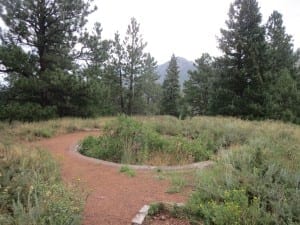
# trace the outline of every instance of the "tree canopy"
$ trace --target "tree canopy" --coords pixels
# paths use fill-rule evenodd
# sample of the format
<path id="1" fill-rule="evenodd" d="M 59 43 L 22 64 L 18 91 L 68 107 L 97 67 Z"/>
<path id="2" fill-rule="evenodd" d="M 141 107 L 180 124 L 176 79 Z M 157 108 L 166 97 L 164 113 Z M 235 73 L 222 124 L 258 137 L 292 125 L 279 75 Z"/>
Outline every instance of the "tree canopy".
<path id="1" fill-rule="evenodd" d="M 12 1 L 0 0 L 0 17 L 5 25 L 0 30 L 0 73 L 5 75 L 5 84 L 0 84 L 0 120 L 22 120 L 29 121 L 68 116 L 78 116 L 85 117 L 102 115 L 129 114 L 167 114 L 180 117 L 202 115 L 227 115 L 250 119 L 276 119 L 300 123 L 300 50 L 295 51 L 292 36 L 286 33 L 282 14 L 277 11 L 272 12 L 265 24 L 262 23 L 262 16 L 257 0 L 235 0 L 230 6 L 225 28 L 221 28 L 218 40 L 218 46 L 222 53 L 220 57 L 213 57 L 205 53 L 195 60 L 195 69 L 188 72 L 189 76 L 182 90 L 179 84 L 179 68 L 175 55 L 172 55 L 164 80 L 161 85 L 157 73 L 157 62 L 151 54 L 145 51 L 147 45 L 140 31 L 140 25 L 135 18 L 131 18 L 126 32 L 122 35 L 117 31 L 113 39 L 103 39 L 101 22 L 96 22 L 92 31 L 87 29 L 88 16 L 96 10 L 92 0 L 19 0 Z"/>
<path id="2" fill-rule="evenodd" d="M 162 99 L 162 112 L 163 114 L 167 114 L 175 116 L 179 116 L 179 105 L 180 95 L 179 74 L 179 68 L 177 64 L 177 60 L 174 54 L 173 54 L 171 58 L 170 62 L 168 66 L 166 77 L 163 83 L 162 88 L 163 92 Z"/>
<path id="3" fill-rule="evenodd" d="M 86 17 L 92 12 L 89 1 L 53 0 L 29 0 L 3 1 L 0 1 L 0 16 L 7 28 L 2 29 L 0 33 L 1 46 L 0 47 L 0 59 L 1 71 L 7 74 L 7 81 L 9 85 L 5 89 L 4 93 L 6 97 L 2 107 L 13 108 L 18 108 L 28 106 L 40 108 L 45 114 L 50 113 L 47 117 L 72 115 L 75 116 L 88 116 L 90 113 L 82 109 L 89 104 L 89 90 L 77 70 L 76 59 L 81 55 L 76 50 L 75 45 L 78 44 L 78 39 L 86 22 Z M 8 114 L 3 116 L 10 116 L 8 111 Z"/>

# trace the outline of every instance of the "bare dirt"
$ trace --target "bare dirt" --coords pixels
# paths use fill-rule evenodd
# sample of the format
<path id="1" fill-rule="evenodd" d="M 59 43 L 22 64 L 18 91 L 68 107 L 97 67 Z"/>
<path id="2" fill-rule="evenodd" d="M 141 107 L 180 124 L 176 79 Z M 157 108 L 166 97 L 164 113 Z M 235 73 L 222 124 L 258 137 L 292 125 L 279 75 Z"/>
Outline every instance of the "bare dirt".
<path id="1" fill-rule="evenodd" d="M 143 205 L 155 202 L 185 202 L 187 198 L 187 194 L 170 194 L 166 193 L 170 184 L 165 180 L 160 180 L 154 177 L 154 171 L 142 171 L 136 170 L 136 177 L 129 177 L 124 174 L 119 173 L 119 168 L 101 164 L 79 157 L 75 152 L 70 150 L 70 147 L 75 145 L 80 140 L 89 135 L 99 135 L 99 132 L 92 132 L 80 132 L 58 136 L 50 139 L 45 139 L 36 143 L 37 145 L 47 149 L 61 164 L 61 171 L 63 179 L 66 183 L 80 183 L 85 189 L 89 193 L 87 199 L 83 216 L 83 225 L 126 225 L 131 224 L 131 220 Z"/>

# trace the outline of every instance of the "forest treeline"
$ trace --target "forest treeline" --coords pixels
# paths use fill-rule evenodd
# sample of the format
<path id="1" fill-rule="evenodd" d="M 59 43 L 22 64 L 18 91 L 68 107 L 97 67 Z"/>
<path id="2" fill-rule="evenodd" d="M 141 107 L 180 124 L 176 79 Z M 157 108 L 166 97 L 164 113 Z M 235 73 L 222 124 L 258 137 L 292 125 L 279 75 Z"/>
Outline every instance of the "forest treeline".
<path id="1" fill-rule="evenodd" d="M 254 0 L 235 0 L 230 6 L 226 27 L 222 29 L 218 41 L 218 46 L 222 52 L 221 57 L 213 57 L 206 53 L 195 60 L 195 70 L 189 72 L 189 79 L 184 84 L 183 91 L 179 87 L 179 69 L 175 55 L 172 56 L 163 85 L 159 84 L 156 70 L 157 62 L 151 54 L 145 51 L 146 44 L 140 32 L 140 25 L 135 18 L 131 19 L 125 34 L 116 33 L 112 41 L 101 38 L 102 28 L 100 23 L 95 23 L 93 31 L 88 31 L 86 27 L 89 15 L 97 10 L 89 0 L 18 0 L 14 1 L 0 0 L 0 16 L 5 25 L 0 31 L 0 73 L 6 77 L 0 88 L 0 119 L 11 121 L 16 120 L 29 121 L 68 116 L 88 117 L 102 115 L 131 114 L 167 114 L 182 117 L 200 115 L 227 115 L 250 119 L 276 119 L 300 123 L 300 86 L 299 51 L 294 50 L 292 37 L 286 33 L 282 16 L 279 12 L 275 11 L 270 15 L 267 22 L 263 24 L 258 2 Z"/>

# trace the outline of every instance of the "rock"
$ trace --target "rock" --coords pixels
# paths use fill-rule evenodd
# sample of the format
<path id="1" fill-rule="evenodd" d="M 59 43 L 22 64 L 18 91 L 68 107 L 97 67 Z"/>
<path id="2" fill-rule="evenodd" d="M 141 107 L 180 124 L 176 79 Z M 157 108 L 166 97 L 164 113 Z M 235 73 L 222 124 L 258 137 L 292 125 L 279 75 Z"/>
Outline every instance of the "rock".
<path id="1" fill-rule="evenodd" d="M 166 216 L 163 215 L 159 218 L 164 221 L 165 219 L 166 221 Z"/>
<path id="2" fill-rule="evenodd" d="M 150 207 L 149 205 L 144 205 L 139 211 L 136 215 L 132 220 L 132 225 L 142 225 L 144 221 Z"/>
<path id="3" fill-rule="evenodd" d="M 144 205 L 139 211 L 139 213 L 148 214 L 148 211 L 150 207 L 149 205 Z"/>
<path id="4" fill-rule="evenodd" d="M 132 225 L 142 225 L 143 222 L 145 218 L 145 214 L 138 213 L 133 219 L 132 221 Z"/>

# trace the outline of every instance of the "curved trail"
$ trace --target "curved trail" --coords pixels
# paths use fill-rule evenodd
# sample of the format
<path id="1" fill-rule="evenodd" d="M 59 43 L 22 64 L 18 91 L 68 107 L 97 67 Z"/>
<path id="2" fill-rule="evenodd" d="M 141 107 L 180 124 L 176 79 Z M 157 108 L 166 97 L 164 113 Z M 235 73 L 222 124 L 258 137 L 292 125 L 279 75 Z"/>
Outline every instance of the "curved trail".
<path id="1" fill-rule="evenodd" d="M 60 162 L 62 176 L 65 182 L 71 183 L 80 181 L 85 188 L 89 193 L 84 211 L 83 224 L 86 225 L 126 225 L 130 224 L 133 217 L 144 204 L 148 204 L 156 201 L 175 202 L 185 202 L 187 196 L 179 194 L 166 194 L 169 185 L 166 180 L 159 180 L 154 177 L 153 171 L 136 171 L 136 176 L 132 178 L 128 177 L 124 174 L 120 174 L 118 168 L 93 162 L 80 157 L 70 150 L 70 147 L 75 145 L 78 141 L 89 135 L 99 135 L 99 131 L 95 132 L 80 132 L 63 135 L 49 139 L 38 141 L 37 145 L 47 149 Z"/>

